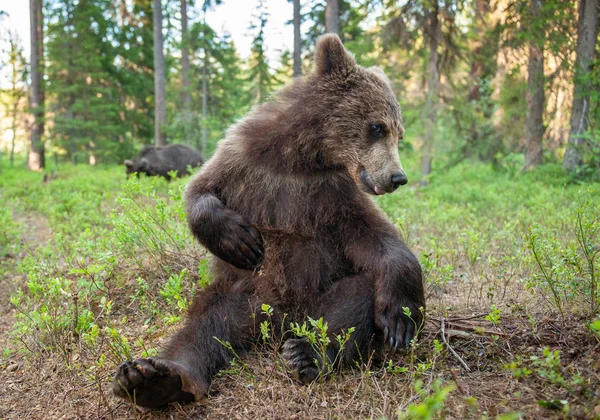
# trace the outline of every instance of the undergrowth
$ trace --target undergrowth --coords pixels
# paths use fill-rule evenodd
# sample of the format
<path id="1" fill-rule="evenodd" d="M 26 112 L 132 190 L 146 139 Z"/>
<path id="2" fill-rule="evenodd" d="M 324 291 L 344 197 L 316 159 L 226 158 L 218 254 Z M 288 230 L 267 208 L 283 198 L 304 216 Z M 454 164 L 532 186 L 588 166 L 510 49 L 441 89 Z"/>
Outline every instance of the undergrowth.
<path id="1" fill-rule="evenodd" d="M 480 372 L 493 371 L 509 380 L 544 390 L 537 407 L 565 414 L 582 413 L 590 416 L 599 400 L 597 378 L 565 357 L 558 343 L 571 335 L 581 342 L 600 344 L 599 306 L 600 184 L 581 184 L 563 174 L 559 166 L 547 165 L 531 173 L 504 172 L 482 164 L 464 163 L 443 174 L 434 175 L 428 187 L 407 187 L 375 200 L 398 227 L 405 240 L 420 258 L 426 281 L 429 320 L 422 335 L 403 356 L 388 357 L 380 364 L 365 359 L 350 370 L 364 381 L 382 381 L 404 387 L 402 401 L 387 401 L 388 408 L 381 411 L 389 418 L 439 418 L 460 401 L 460 417 L 516 416 L 506 409 L 491 413 L 479 396 L 461 387 L 465 365 Z M 167 182 L 160 178 L 125 178 L 121 167 L 66 166 L 49 183 L 42 182 L 42 175 L 19 169 L 4 170 L 0 183 L 0 225 L 0 272 L 12 280 L 10 303 L 16 310 L 10 346 L 3 351 L 2 365 L 21 357 L 34 367 L 40 357 L 55 360 L 60 366 L 101 389 L 110 383 L 110 375 L 117 364 L 134 356 L 156 355 L 163 340 L 180 324 L 195 292 L 211 282 L 207 256 L 188 231 L 182 194 L 188 178 Z M 343 347 L 353 332 L 330 338 L 323 320 L 309 320 L 304 324 L 285 327 L 309 340 L 324 361 L 328 339 Z M 286 368 L 279 362 L 277 343 L 268 344 L 274 335 L 268 323 L 261 327 L 265 363 L 284 376 Z M 526 325 L 521 347 L 504 347 L 520 319 Z M 545 335 L 546 319 L 557 319 L 559 332 L 554 346 Z M 465 335 L 471 338 L 462 351 L 463 366 L 449 350 Z M 321 386 L 341 380 L 324 365 Z M 476 328 L 459 318 L 480 313 Z M 235 377 L 239 370 L 234 367 L 223 374 Z M 440 317 L 448 330 L 440 335 Z M 256 381 L 244 373 L 241 381 Z"/>

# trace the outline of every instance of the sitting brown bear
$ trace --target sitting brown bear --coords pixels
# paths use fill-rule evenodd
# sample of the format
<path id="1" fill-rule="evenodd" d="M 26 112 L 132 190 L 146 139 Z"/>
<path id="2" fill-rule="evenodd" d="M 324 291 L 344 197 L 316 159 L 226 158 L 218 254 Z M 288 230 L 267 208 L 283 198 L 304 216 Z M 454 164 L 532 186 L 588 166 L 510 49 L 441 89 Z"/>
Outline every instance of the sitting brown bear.
<path id="1" fill-rule="evenodd" d="M 355 328 L 343 353 L 337 358 L 337 346 L 331 343 L 326 356 L 345 365 L 387 345 L 394 349 L 407 346 L 422 322 L 424 299 L 421 269 L 418 260 L 400 239 L 395 227 L 367 196 L 389 193 L 408 182 L 398 156 L 398 141 L 404 133 L 399 107 L 388 80 L 380 69 L 359 67 L 335 34 L 321 37 L 316 47 L 316 70 L 278 93 L 272 101 L 258 106 L 230 130 L 213 157 L 187 187 L 188 224 L 196 238 L 214 255 L 214 281 L 196 296 L 184 327 L 175 334 L 160 358 L 140 359 L 120 365 L 113 384 L 114 393 L 145 407 L 159 407 L 175 401 L 186 402 L 205 397 L 214 375 L 231 361 L 233 354 L 213 337 L 229 342 L 237 353 L 250 349 L 257 336 L 256 328 L 261 321 L 261 304 L 268 303 L 276 314 L 286 314 L 284 329 L 289 326 L 288 322 L 302 322 L 308 317 L 325 319 L 332 336 L 351 327 Z M 320 360 L 306 340 L 286 334 L 282 355 L 302 383 L 318 378 Z M 412 319 L 403 313 L 405 306 L 411 310 Z"/>

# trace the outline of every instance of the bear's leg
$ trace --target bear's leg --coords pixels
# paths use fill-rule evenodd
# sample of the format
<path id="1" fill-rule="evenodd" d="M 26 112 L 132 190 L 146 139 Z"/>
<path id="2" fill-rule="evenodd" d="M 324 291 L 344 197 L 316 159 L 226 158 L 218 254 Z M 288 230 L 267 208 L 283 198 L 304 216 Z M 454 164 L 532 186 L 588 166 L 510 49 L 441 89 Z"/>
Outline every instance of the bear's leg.
<path id="1" fill-rule="evenodd" d="M 161 357 L 140 359 L 120 364 L 113 382 L 113 392 L 118 396 L 130 400 L 143 407 L 154 408 L 164 406 L 172 402 L 188 402 L 200 399 L 206 395 L 213 376 L 230 362 L 233 353 L 217 341 L 214 336 L 223 342 L 228 342 L 237 353 L 242 353 L 252 345 L 254 333 L 254 321 L 252 315 L 254 310 L 253 299 L 250 294 L 216 291 L 213 283 L 196 297 L 188 316 L 187 324 L 174 335 Z"/>
<path id="2" fill-rule="evenodd" d="M 369 356 L 369 350 L 375 346 L 374 299 L 374 282 L 364 276 L 358 275 L 338 280 L 327 293 L 322 297 L 316 310 L 310 316 L 314 319 L 322 318 L 328 325 L 328 333 L 331 343 L 327 349 L 327 357 L 333 365 L 347 365 L 357 360 L 367 360 Z M 321 357 L 304 338 L 290 338 L 284 343 L 282 355 L 286 360 L 297 378 L 304 383 L 309 383 L 317 379 L 321 370 Z M 351 327 L 355 328 L 341 354 L 335 336 L 341 332 L 346 331 Z"/>

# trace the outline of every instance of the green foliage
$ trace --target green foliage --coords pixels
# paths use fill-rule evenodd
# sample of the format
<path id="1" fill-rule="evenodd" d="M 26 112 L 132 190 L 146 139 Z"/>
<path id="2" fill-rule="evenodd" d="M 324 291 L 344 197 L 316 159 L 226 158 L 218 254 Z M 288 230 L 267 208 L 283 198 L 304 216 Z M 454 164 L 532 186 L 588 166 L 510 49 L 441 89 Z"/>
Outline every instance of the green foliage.
<path id="1" fill-rule="evenodd" d="M 328 323 L 321 318 L 316 320 L 308 317 L 308 325 L 306 321 L 301 324 L 295 323 L 290 323 L 290 332 L 298 337 L 306 339 L 313 349 L 318 358 L 314 360 L 316 365 L 319 369 L 319 380 L 323 381 L 326 376 L 333 372 L 335 367 L 342 356 L 345 348 L 355 328 L 351 327 L 335 335 L 328 334 Z M 330 359 L 328 351 L 332 345 L 336 350 L 336 354 L 334 359 Z"/>
<path id="2" fill-rule="evenodd" d="M 171 276 L 171 264 L 185 268 L 195 269 L 200 261 L 185 250 L 196 248 L 195 242 L 187 227 L 185 206 L 182 200 L 183 187 L 180 183 L 175 185 L 169 192 L 167 196 L 158 193 L 158 188 L 165 188 L 166 180 L 158 178 L 142 178 L 130 177 L 128 181 L 123 184 L 121 192 L 115 201 L 121 206 L 112 213 L 110 218 L 112 223 L 116 250 L 143 271 L 158 272 Z M 129 209 L 125 213 L 122 209 Z"/>
<path id="3" fill-rule="evenodd" d="M 576 240 L 572 240 L 567 243 L 561 241 L 556 237 L 549 237 L 541 234 L 542 227 L 538 226 L 533 227 L 527 235 L 527 243 L 538 270 L 525 285 L 531 290 L 539 290 L 543 293 L 549 293 L 556 309 L 564 316 L 565 312 L 565 305 L 582 301 L 587 303 L 588 316 L 596 315 L 600 303 L 597 258 L 599 251 L 598 243 L 599 239 L 600 220 L 597 211 L 597 205 L 584 193 L 578 207 L 574 212 L 575 216 L 570 218 Z M 593 194 L 591 190 L 587 192 Z"/>
<path id="4" fill-rule="evenodd" d="M 540 380 L 556 388 L 556 390 L 548 395 L 560 395 L 560 398 L 538 400 L 538 404 L 543 407 L 560 411 L 568 415 L 570 411 L 570 406 L 569 404 L 581 398 L 593 397 L 594 393 L 589 389 L 589 380 L 573 369 L 566 363 L 561 360 L 561 355 L 559 350 L 552 350 L 545 346 L 541 351 L 541 355 L 535 355 L 529 356 L 528 360 L 524 360 L 521 356 L 517 355 L 515 360 L 505 366 L 513 375 L 517 379 L 521 379 L 533 375 Z"/>
<path id="5" fill-rule="evenodd" d="M 590 330 L 594 332 L 599 340 L 600 338 L 600 318 L 599 318 L 592 321 L 589 326 Z"/>
<path id="6" fill-rule="evenodd" d="M 0 259 L 13 253 L 18 249 L 20 237 L 19 236 L 20 231 L 18 223 L 13 220 L 12 213 L 8 207 L 2 207 L 0 210 L 0 225 L 2 228 L 0 231 Z"/>
<path id="7" fill-rule="evenodd" d="M 491 322 L 493 325 L 497 325 L 499 323 L 501 314 L 501 310 L 500 309 L 495 307 L 495 305 L 492 305 L 489 313 L 485 318 L 486 320 Z"/>
<path id="8" fill-rule="evenodd" d="M 4 227 L 2 247 L 18 244 L 21 237 L 33 237 L 27 230 L 33 231 L 36 242 L 28 246 L 29 252 L 18 262 L 17 273 L 26 279 L 21 289 L 11 297 L 11 302 L 19 311 L 12 335 L 26 354 L 31 355 L 49 351 L 58 353 L 68 366 L 78 368 L 71 356 L 73 346 L 78 343 L 82 356 L 95 360 L 87 374 L 91 375 L 100 370 L 106 357 L 115 364 L 133 356 L 132 341 L 148 355 L 157 351 L 146 347 L 144 342 L 124 334 L 130 318 L 141 317 L 149 332 L 178 321 L 187 308 L 195 290 L 211 281 L 203 254 L 188 233 L 185 221 L 185 209 L 181 196 L 184 180 L 177 180 L 168 185 L 163 179 L 143 177 L 126 180 L 122 167 L 96 168 L 81 166 L 63 167 L 58 178 L 46 184 L 42 182 L 41 175 L 14 169 L 1 181 L 3 197 L 8 204 L 0 213 Z M 10 217 L 13 211 L 32 211 L 40 221 L 31 225 L 16 224 Z M 46 222 L 54 235 L 44 238 Z"/>
<path id="9" fill-rule="evenodd" d="M 52 105 L 50 109 L 54 114 L 54 122 L 51 135 L 54 139 L 54 145 L 67 150 L 73 163 L 80 159 L 87 160 L 88 154 L 103 157 L 123 157 L 127 152 L 121 148 L 125 145 L 116 141 L 123 130 L 120 114 L 123 105 L 119 103 L 119 90 L 117 85 L 115 64 L 117 52 L 110 40 L 116 28 L 109 16 L 112 10 L 111 0 L 91 1 L 55 0 L 49 16 L 47 49 L 49 57 L 48 75 L 52 83 L 48 84 L 47 91 L 48 99 L 52 98 Z"/>
<path id="10" fill-rule="evenodd" d="M 424 389 L 422 380 L 416 380 L 414 384 L 415 392 L 419 395 L 421 402 L 409 404 L 404 412 L 398 412 L 398 419 L 405 419 L 426 420 L 438 418 L 441 414 L 446 400 L 451 392 L 455 389 L 455 385 L 445 385 L 439 380 L 434 381 L 430 390 Z"/>

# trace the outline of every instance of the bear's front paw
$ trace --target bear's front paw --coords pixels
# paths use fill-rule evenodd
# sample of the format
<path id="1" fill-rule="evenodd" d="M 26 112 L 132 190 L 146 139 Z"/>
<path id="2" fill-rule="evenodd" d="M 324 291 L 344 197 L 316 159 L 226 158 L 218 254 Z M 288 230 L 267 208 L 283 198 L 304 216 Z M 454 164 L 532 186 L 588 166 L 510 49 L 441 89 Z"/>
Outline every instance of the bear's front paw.
<path id="1" fill-rule="evenodd" d="M 156 408 L 164 406 L 172 402 L 189 402 L 194 401 L 195 397 L 193 393 L 187 392 L 182 389 L 182 379 L 174 365 L 165 360 L 149 358 L 123 362 L 118 368 L 113 381 L 113 393 L 117 396 L 131 401 L 139 406 L 149 408 Z"/>
<path id="2" fill-rule="evenodd" d="M 215 255 L 239 269 L 254 269 L 261 265 L 264 254 L 264 249 L 262 237 L 258 229 L 235 213 L 231 212 L 228 216 L 224 218 L 219 234 L 219 237 L 215 245 L 209 248 Z"/>
<path id="3" fill-rule="evenodd" d="M 404 304 L 400 301 L 388 302 L 379 302 L 376 306 L 376 322 L 377 326 L 383 334 L 384 344 L 388 345 L 394 352 L 400 347 L 406 349 L 409 347 L 411 341 L 422 326 L 423 316 L 421 309 L 411 304 Z"/>

